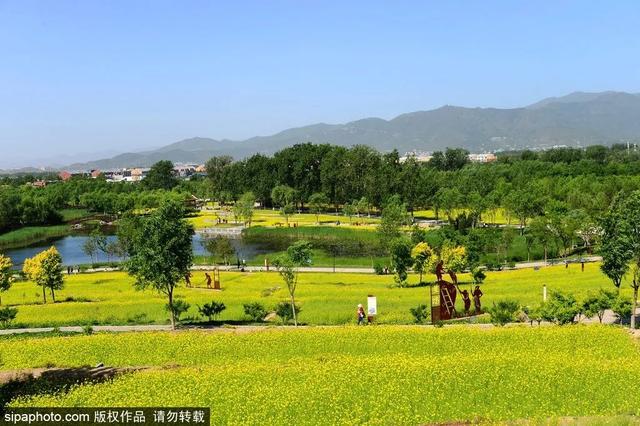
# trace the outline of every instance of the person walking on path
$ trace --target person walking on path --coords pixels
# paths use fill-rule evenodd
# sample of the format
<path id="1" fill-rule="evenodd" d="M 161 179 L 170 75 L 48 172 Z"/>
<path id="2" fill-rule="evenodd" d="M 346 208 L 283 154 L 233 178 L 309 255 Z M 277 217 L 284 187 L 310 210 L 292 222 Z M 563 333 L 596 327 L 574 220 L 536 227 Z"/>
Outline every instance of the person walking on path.
<path id="1" fill-rule="evenodd" d="M 211 276 L 206 272 L 205 271 L 205 276 L 207 288 L 211 288 L 211 284 L 212 280 Z"/>
<path id="2" fill-rule="evenodd" d="M 362 325 L 364 323 L 365 315 L 365 311 L 362 304 L 358 304 L 357 309 L 357 311 L 358 325 Z"/>

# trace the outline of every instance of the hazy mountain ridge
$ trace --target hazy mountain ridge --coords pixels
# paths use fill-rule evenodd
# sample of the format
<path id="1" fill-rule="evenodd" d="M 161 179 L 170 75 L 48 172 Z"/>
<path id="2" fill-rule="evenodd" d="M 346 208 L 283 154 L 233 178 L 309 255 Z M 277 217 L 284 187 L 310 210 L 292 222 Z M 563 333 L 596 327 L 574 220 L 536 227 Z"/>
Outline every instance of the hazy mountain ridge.
<path id="1" fill-rule="evenodd" d="M 475 152 L 530 148 L 544 148 L 556 145 L 583 146 L 598 143 L 608 144 L 628 139 L 640 140 L 640 95 L 621 92 L 606 92 L 596 93 L 576 92 L 563 97 L 544 99 L 527 107 L 509 109 L 444 106 L 433 110 L 405 113 L 390 120 L 367 118 L 343 124 L 330 124 L 320 123 L 286 130 L 270 136 L 258 136 L 243 141 L 219 140 L 198 137 L 180 141 L 152 151 L 121 154 L 112 158 L 70 165 L 68 169 L 103 169 L 138 166 L 148 166 L 163 159 L 184 163 L 202 163 L 214 155 L 230 155 L 236 158 L 241 158 L 257 153 L 271 154 L 285 147 L 304 142 L 325 143 L 347 146 L 365 144 L 384 151 L 396 148 L 401 152 L 416 150 L 423 151 L 441 150 L 447 147 L 462 147 Z"/>

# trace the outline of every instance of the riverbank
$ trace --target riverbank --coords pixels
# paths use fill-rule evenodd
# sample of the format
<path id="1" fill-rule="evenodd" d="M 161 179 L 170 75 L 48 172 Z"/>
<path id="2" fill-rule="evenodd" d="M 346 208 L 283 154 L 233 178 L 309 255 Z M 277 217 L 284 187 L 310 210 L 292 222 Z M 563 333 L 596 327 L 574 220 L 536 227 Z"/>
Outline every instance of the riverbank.
<path id="1" fill-rule="evenodd" d="M 14 230 L 0 235 L 0 250 L 6 250 L 20 248 L 28 246 L 52 239 L 64 237 L 71 234 L 72 230 L 70 226 L 66 224 L 61 225 L 26 227 Z"/>

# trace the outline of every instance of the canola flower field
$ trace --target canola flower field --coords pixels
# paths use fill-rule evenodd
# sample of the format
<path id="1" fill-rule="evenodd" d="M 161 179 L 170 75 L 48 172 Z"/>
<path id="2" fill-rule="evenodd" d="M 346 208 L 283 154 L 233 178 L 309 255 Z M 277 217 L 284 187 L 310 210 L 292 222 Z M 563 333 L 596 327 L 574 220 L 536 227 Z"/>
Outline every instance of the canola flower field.
<path id="1" fill-rule="evenodd" d="M 65 337 L 6 337 L 0 346 L 0 370 L 47 366 L 70 367 L 103 363 L 108 366 L 149 366 L 148 370 L 124 375 L 104 383 L 78 385 L 67 392 L 22 397 L 12 402 L 12 406 L 210 406 L 213 424 L 393 424 L 401 425 L 466 421 L 498 422 L 521 419 L 543 420 L 567 416 L 627 416 L 640 414 L 640 395 L 636 388 L 640 359 L 639 344 L 623 329 L 611 326 L 579 325 L 562 327 L 522 327 L 491 328 L 456 326 L 442 328 L 387 326 L 355 327 L 263 328 L 253 332 L 226 331 L 212 332 L 197 331 L 113 334 Z"/>
<path id="2" fill-rule="evenodd" d="M 89 325 L 164 324 L 168 322 L 168 316 L 164 308 L 166 299 L 153 291 L 138 292 L 133 287 L 133 279 L 123 271 L 65 276 L 65 289 L 56 292 L 57 303 L 42 304 L 41 288 L 28 281 L 15 283 L 10 290 L 2 295 L 2 304 L 18 307 L 18 315 L 13 327 L 29 327 L 75 325 Z M 382 324 L 410 324 L 413 319 L 408 309 L 428 302 L 429 287 L 395 288 L 392 275 L 381 276 L 370 274 L 346 273 L 301 273 L 296 298 L 302 309 L 299 319 L 305 325 L 333 325 L 355 323 L 355 308 L 358 303 L 365 304 L 367 295 L 372 294 L 377 297 L 379 314 L 375 321 Z M 549 291 L 556 290 L 573 293 L 579 299 L 601 288 L 614 289 L 613 285 L 601 272 L 597 263 L 585 264 L 585 271 L 581 272 L 579 265 L 545 267 L 539 270 L 529 269 L 489 272 L 482 288 L 485 295 L 482 300 L 484 306 L 490 306 L 492 302 L 504 299 L 516 300 L 523 305 L 534 306 L 542 301 L 542 285 L 546 284 Z M 199 320 L 196 306 L 215 300 L 224 302 L 227 308 L 220 317 L 221 321 L 245 322 L 242 303 L 259 302 L 269 309 L 279 302 L 288 298 L 287 290 L 277 272 L 221 272 L 222 292 L 204 288 L 204 272 L 193 272 L 192 283 L 200 288 L 178 287 L 177 296 L 192 305 L 184 317 L 195 321 Z M 622 282 L 621 295 L 629 297 L 631 293 L 627 282 Z M 463 273 L 460 277 L 462 287 L 469 288 L 470 277 Z M 410 283 L 417 283 L 418 275 L 411 275 Z M 462 301 L 458 298 L 458 308 L 462 309 Z"/>
<path id="3" fill-rule="evenodd" d="M 67 276 L 65 288 L 57 293 L 57 303 L 41 304 L 41 289 L 31 282 L 19 282 L 3 295 L 3 304 L 16 306 L 19 312 L 14 327 L 78 325 L 166 323 L 167 317 L 164 307 L 166 300 L 160 295 L 151 291 L 137 292 L 133 287 L 133 279 L 121 271 Z M 303 323 L 319 325 L 343 324 L 353 322 L 355 305 L 365 302 L 368 294 L 377 295 L 380 314 L 376 320 L 381 323 L 410 323 L 412 319 L 409 309 L 428 300 L 428 287 L 397 288 L 393 284 L 393 277 L 350 273 L 301 273 L 296 297 L 302 308 L 300 319 Z M 549 267 L 539 270 L 527 269 L 489 273 L 483 286 L 485 306 L 497 300 L 509 298 L 526 305 L 538 304 L 542 295 L 542 284 L 546 284 L 549 290 L 558 290 L 575 293 L 580 298 L 600 288 L 614 288 L 608 279 L 600 272 L 598 264 L 587 264 L 583 273 L 578 265 Z M 192 305 L 185 316 L 196 319 L 198 306 L 213 300 L 223 301 L 228 306 L 219 319 L 223 321 L 244 321 L 242 304 L 257 301 L 269 308 L 289 296 L 277 272 L 248 273 L 226 272 L 221 273 L 222 291 L 214 291 L 204 288 L 204 272 L 195 272 L 191 282 L 200 288 L 180 287 L 177 295 Z M 629 295 L 629 289 L 625 282 L 622 289 L 622 295 Z M 464 273 L 460 278 L 462 282 L 470 280 Z M 412 276 L 410 280 L 417 283 L 417 276 Z"/>
<path id="4" fill-rule="evenodd" d="M 358 228 L 368 228 L 372 229 L 380 222 L 379 218 L 373 217 L 370 218 L 365 215 L 355 216 L 350 219 L 346 216 L 339 214 L 330 214 L 324 213 L 317 216 L 311 213 L 297 213 L 289 216 L 288 221 L 292 227 L 294 223 L 298 226 L 317 226 L 319 221 L 321 225 L 328 226 L 332 226 L 339 222 L 341 227 L 355 227 L 358 222 Z M 188 222 L 192 223 L 196 229 L 200 229 L 221 226 L 240 226 L 242 222 L 236 224 L 232 212 L 217 208 L 198 212 L 197 216 L 188 218 Z M 280 214 L 279 210 L 261 209 L 255 209 L 252 221 L 252 226 L 264 226 L 268 227 L 279 226 L 287 227 L 285 217 Z M 225 224 L 220 224 L 217 222 L 220 217 L 229 221 Z"/>

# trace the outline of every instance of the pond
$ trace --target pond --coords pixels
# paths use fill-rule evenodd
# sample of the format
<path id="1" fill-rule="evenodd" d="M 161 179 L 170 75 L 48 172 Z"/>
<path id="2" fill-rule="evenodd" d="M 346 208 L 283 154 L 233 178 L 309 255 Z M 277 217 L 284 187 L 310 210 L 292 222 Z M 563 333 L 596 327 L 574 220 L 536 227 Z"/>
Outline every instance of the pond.
<path id="1" fill-rule="evenodd" d="M 83 252 L 83 245 L 89 237 L 84 235 L 72 235 L 61 238 L 51 240 L 26 247 L 6 250 L 4 254 L 10 257 L 16 269 L 21 269 L 25 259 L 32 257 L 38 253 L 51 247 L 55 246 L 61 255 L 65 266 L 69 266 L 92 263 L 92 258 Z M 238 258 L 247 260 L 251 259 L 257 255 L 268 251 L 260 248 L 258 244 L 245 242 L 242 238 L 230 238 L 230 241 L 236 251 Z M 202 243 L 205 239 L 202 235 L 198 233 L 194 235 L 192 246 L 195 255 L 207 255 L 206 251 L 203 247 Z M 103 253 L 99 253 L 97 262 L 106 262 L 107 258 Z M 107 236 L 108 241 L 112 241 L 117 238 L 114 236 Z"/>

